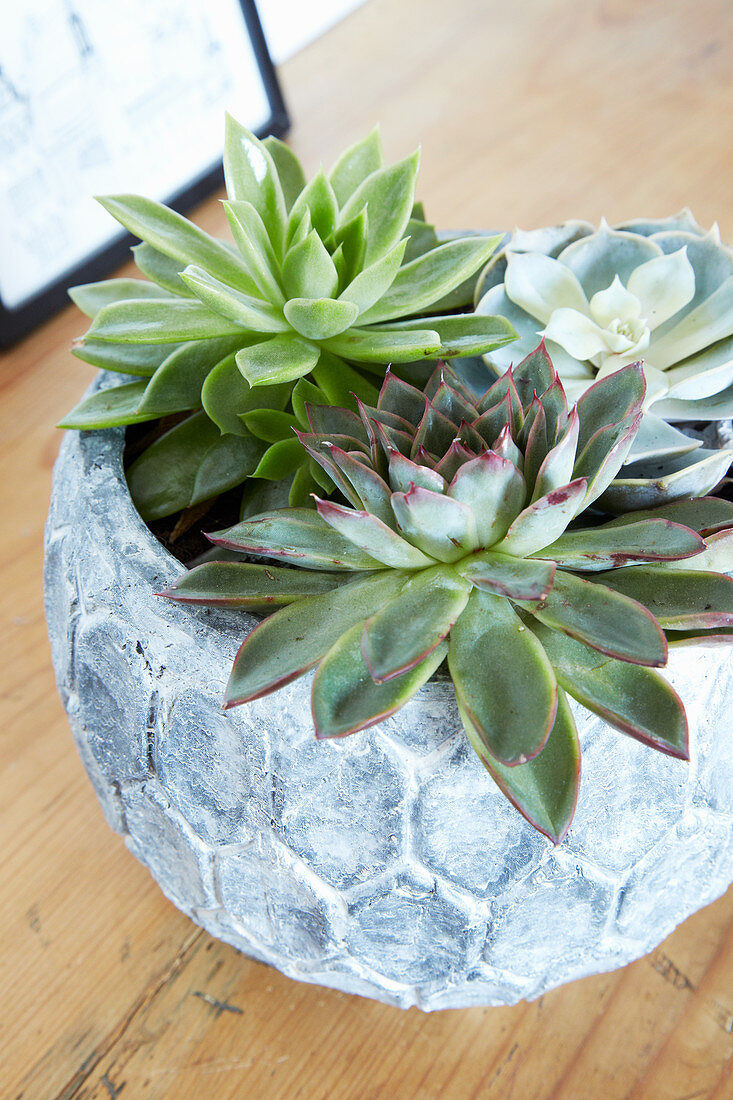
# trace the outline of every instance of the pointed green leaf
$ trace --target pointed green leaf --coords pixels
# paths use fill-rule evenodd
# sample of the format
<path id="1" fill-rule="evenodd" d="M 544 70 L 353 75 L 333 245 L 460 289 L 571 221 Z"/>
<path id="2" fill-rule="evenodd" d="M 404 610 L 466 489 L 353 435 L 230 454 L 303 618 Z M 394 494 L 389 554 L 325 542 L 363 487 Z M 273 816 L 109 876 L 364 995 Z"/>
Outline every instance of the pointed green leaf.
<path id="1" fill-rule="evenodd" d="M 157 370 L 148 385 L 138 410 L 162 417 L 173 412 L 202 407 L 202 390 L 212 370 L 228 355 L 233 363 L 233 351 L 242 341 L 224 338 L 220 340 L 202 341 L 192 341 L 172 351 Z"/>
<path id="2" fill-rule="evenodd" d="M 578 402 L 577 409 L 580 423 L 579 428 L 578 450 L 579 456 L 597 432 L 609 425 L 633 419 L 640 413 L 645 392 L 645 383 L 643 369 L 640 364 L 631 364 L 595 382 L 585 391 Z"/>
<path id="3" fill-rule="evenodd" d="M 505 537 L 494 547 L 498 551 L 522 557 L 535 553 L 557 540 L 575 516 L 585 497 L 586 487 L 586 479 L 580 478 L 554 491 L 527 506 L 511 524 Z"/>
<path id="4" fill-rule="evenodd" d="M 438 357 L 441 346 L 439 334 L 427 328 L 423 330 L 397 331 L 381 332 L 375 329 L 353 327 L 343 334 L 325 342 L 327 349 L 336 355 L 359 362 L 380 364 L 393 363 L 407 363 L 415 360 Z"/>
<path id="5" fill-rule="evenodd" d="M 192 293 L 185 285 L 180 278 L 180 272 L 188 263 L 176 260 L 156 249 L 146 242 L 133 246 L 132 251 L 136 265 L 142 274 L 148 279 L 160 287 L 176 295 L 190 297 Z"/>
<path id="6" fill-rule="evenodd" d="M 329 173 L 329 179 L 337 198 L 339 204 L 342 208 L 352 194 L 368 176 L 380 169 L 384 163 L 381 140 L 379 129 L 375 128 L 364 139 L 348 148 L 341 156 Z"/>
<path id="7" fill-rule="evenodd" d="M 604 654 L 637 664 L 660 667 L 667 662 L 667 650 L 665 638 L 658 622 L 643 604 L 618 592 L 611 593 L 616 598 L 609 598 L 611 590 L 603 586 L 557 569 L 551 591 L 539 604 L 522 604 L 539 620 L 546 625 L 576 638 Z"/>
<path id="8" fill-rule="evenodd" d="M 369 265 L 384 255 L 403 237 L 413 205 L 419 164 L 419 151 L 396 164 L 375 171 L 360 184 L 343 206 L 341 212 L 341 224 L 346 223 L 363 208 L 367 209 L 368 218 L 365 259 L 365 264 Z"/>
<path id="9" fill-rule="evenodd" d="M 293 334 L 285 334 L 244 349 L 236 354 L 237 366 L 252 387 L 256 387 L 291 382 L 306 374 L 316 365 L 319 355 L 319 350 L 317 346 Z"/>
<path id="10" fill-rule="evenodd" d="M 617 570 L 598 576 L 597 581 L 618 593 L 637 601 L 648 609 L 665 629 L 682 630 L 733 625 L 733 578 L 721 574 L 694 570 L 694 559 L 689 570 L 677 569 L 671 570 L 663 566 L 640 566 Z"/>
<path id="11" fill-rule="evenodd" d="M 285 300 L 283 290 L 278 278 L 279 266 L 266 229 L 258 212 L 250 202 L 232 201 L 223 204 L 236 244 L 257 287 L 262 296 L 273 305 L 281 307 Z"/>
<path id="12" fill-rule="evenodd" d="M 413 485 L 406 493 L 394 492 L 391 498 L 392 508 L 400 531 L 412 542 L 432 558 L 445 562 L 454 562 L 479 546 L 474 515 L 470 507 L 450 497 Z"/>
<path id="13" fill-rule="evenodd" d="M 285 509 L 254 517 L 209 537 L 215 544 L 241 552 L 265 557 L 282 558 L 304 568 L 326 570 L 382 570 L 382 564 L 340 535 L 314 511 L 307 509 Z"/>
<path id="14" fill-rule="evenodd" d="M 359 314 L 363 314 L 381 298 L 393 282 L 401 264 L 407 242 L 402 239 L 385 255 L 361 271 L 339 295 L 339 300 L 351 302 L 357 306 Z"/>
<path id="15" fill-rule="evenodd" d="M 328 593 L 301 600 L 278 611 L 255 628 L 248 636 L 237 654 L 226 691 L 226 706 L 233 706 L 265 695 L 297 678 L 320 660 L 346 631 L 357 625 L 360 635 L 364 620 L 377 609 L 399 592 L 405 577 L 396 570 L 357 579 Z"/>
<path id="16" fill-rule="evenodd" d="M 482 547 L 492 546 L 505 536 L 511 524 L 523 507 L 526 496 L 526 487 L 523 477 L 514 464 L 492 452 L 486 451 L 477 458 L 464 463 L 459 469 L 447 491 L 452 498 L 462 502 L 472 509 L 476 521 L 478 545 Z"/>
<path id="17" fill-rule="evenodd" d="M 75 305 L 92 320 L 102 308 L 120 301 L 127 301 L 139 299 L 159 299 L 168 297 L 167 293 L 153 283 L 144 280 L 131 278 L 115 278 L 93 283 L 84 284 L 70 288 L 68 292 Z"/>
<path id="18" fill-rule="evenodd" d="M 262 143 L 269 152 L 275 166 L 284 196 L 286 208 L 289 212 L 300 193 L 306 185 L 306 180 L 304 172 L 299 160 L 293 150 L 286 144 L 273 136 L 267 136 Z"/>
<path id="19" fill-rule="evenodd" d="M 269 443 L 275 443 L 281 440 L 292 440 L 294 436 L 294 430 L 297 426 L 297 421 L 293 415 L 274 409 L 255 409 L 239 415 L 248 431 L 259 439 Z M 303 456 L 302 451 L 297 454 L 301 461 Z"/>
<path id="20" fill-rule="evenodd" d="M 516 600 L 543 600 L 551 590 L 556 568 L 554 562 L 543 562 L 513 557 L 491 551 L 480 551 L 461 561 L 456 567 L 458 572 L 475 586 L 489 592 Z"/>
<path id="21" fill-rule="evenodd" d="M 216 313 L 228 318 L 254 334 L 283 332 L 288 330 L 288 325 L 282 315 L 282 311 L 268 304 L 258 297 L 249 296 L 227 286 L 200 268 L 189 266 L 182 273 L 181 278 L 204 304 Z"/>
<path id="22" fill-rule="evenodd" d="M 552 544 L 537 552 L 536 557 L 552 560 L 564 567 L 585 572 L 595 572 L 642 562 L 688 559 L 699 554 L 705 548 L 701 537 L 688 528 L 663 519 L 653 519 L 631 523 L 615 528 L 602 527 L 567 532 Z"/>
<path id="23" fill-rule="evenodd" d="M 450 633 L 448 663 L 460 705 L 489 753 L 503 763 L 510 765 L 522 764 L 538 754 L 545 744 L 555 720 L 557 705 L 557 686 L 552 668 L 539 641 L 524 624 L 506 599 L 474 589 L 465 609 Z"/>
<path id="24" fill-rule="evenodd" d="M 547 742 L 541 752 L 526 763 L 516 766 L 506 766 L 491 756 L 467 713 L 459 706 L 465 730 L 471 745 L 503 793 L 532 826 L 558 845 L 564 839 L 573 817 L 577 801 L 581 761 L 580 747 L 574 720 L 565 693 L 559 688 L 556 717 Z"/>
<path id="25" fill-rule="evenodd" d="M 603 525 L 603 529 L 610 529 L 649 519 L 663 519 L 680 524 L 700 533 L 710 533 L 725 527 L 733 526 L 733 502 L 720 498 L 708 496 L 694 499 L 670 502 L 653 509 L 638 510 L 618 516 Z"/>
<path id="26" fill-rule="evenodd" d="M 213 497 L 239 484 L 252 474 L 261 453 L 262 445 L 250 436 L 221 435 L 219 428 L 201 411 L 186 419 L 159 438 L 140 455 L 127 471 L 127 481 L 135 506 L 144 520 L 149 521 L 160 518 Z"/>
<path id="27" fill-rule="evenodd" d="M 334 262 L 338 253 L 340 253 L 339 280 L 339 286 L 343 288 L 350 283 L 364 268 L 368 219 L 367 210 L 363 209 L 354 217 L 347 222 L 338 227 L 334 234 L 334 240 L 338 247 L 334 255 Z"/>
<path id="28" fill-rule="evenodd" d="M 212 561 L 193 568 L 167 589 L 159 594 L 177 601 L 220 606 L 267 610 L 292 603 L 308 596 L 321 594 L 336 589 L 343 579 L 337 574 L 238 562 L 222 562 Z"/>
<path id="29" fill-rule="evenodd" d="M 147 381 L 140 381 L 115 386 L 84 397 L 58 424 L 59 428 L 86 430 L 107 428 L 143 422 L 155 418 L 155 413 L 138 413 L 138 407 L 144 395 Z"/>
<path id="30" fill-rule="evenodd" d="M 247 293 L 254 293 L 256 288 L 243 263 L 224 243 L 210 236 L 187 219 L 159 203 L 136 195 L 101 196 L 98 200 L 105 209 L 131 233 L 183 266 L 196 264 L 209 271 L 215 271 L 221 280 Z"/>
<path id="31" fill-rule="evenodd" d="M 317 500 L 316 504 L 319 515 L 336 531 L 355 546 L 385 565 L 394 568 L 407 570 L 419 569 L 435 563 L 416 547 L 412 545 L 376 517 L 364 511 L 358 511 L 327 501 Z"/>
<path id="32" fill-rule="evenodd" d="M 302 464 L 305 457 L 303 449 L 295 436 L 287 439 L 281 439 L 271 444 L 267 449 L 253 472 L 252 476 L 272 480 L 280 480 L 293 475 Z"/>
<path id="33" fill-rule="evenodd" d="M 283 263 L 283 277 L 285 290 L 288 298 L 334 298 L 338 291 L 338 275 L 332 259 L 315 230 L 312 230 L 302 242 L 290 248 Z"/>
<path id="34" fill-rule="evenodd" d="M 291 298 L 284 306 L 285 317 L 294 330 L 308 340 L 323 341 L 339 335 L 351 326 L 358 316 L 358 307 L 347 301 L 337 301 L 331 298 Z"/>
<path id="35" fill-rule="evenodd" d="M 395 278 L 388 291 L 364 316 L 364 323 L 383 322 L 425 311 L 485 264 L 502 238 L 498 236 L 487 238 L 468 237 L 447 242 L 403 266 Z"/>
<path id="36" fill-rule="evenodd" d="M 681 700 L 664 677 L 652 669 L 602 656 L 595 650 L 572 638 L 543 626 L 535 621 L 532 626 L 549 657 L 560 685 L 584 706 L 627 734 L 661 751 L 683 759 L 688 759 L 687 740 L 688 736 L 686 716 Z"/>
<path id="37" fill-rule="evenodd" d="M 349 735 L 384 720 L 405 705 L 430 678 L 442 662 L 447 652 L 447 645 L 443 644 L 434 649 L 425 660 L 400 675 L 380 684 L 374 682 L 364 661 L 360 646 L 361 626 L 356 624 L 338 640 L 325 657 L 315 675 L 312 692 L 312 709 L 316 735 L 319 739 Z"/>
<path id="38" fill-rule="evenodd" d="M 178 343 L 182 341 L 240 335 L 246 339 L 248 331 L 241 325 L 213 311 L 196 299 L 176 299 L 171 297 L 163 299 L 148 299 L 136 301 L 124 301 L 105 307 L 97 315 L 87 334 L 97 340 L 117 341 L 121 343 Z"/>
<path id="39" fill-rule="evenodd" d="M 440 343 L 439 356 L 447 358 L 454 358 L 481 354 L 511 343 L 517 335 L 513 327 L 504 318 L 472 314 L 460 314 L 443 317 L 427 316 L 405 321 L 376 325 L 368 330 L 375 332 L 408 332 L 422 328 L 427 328 L 438 333 Z"/>
<path id="40" fill-rule="evenodd" d="M 223 163 L 227 193 L 230 199 L 250 202 L 260 215 L 276 250 L 280 249 L 284 240 L 286 213 L 284 195 L 273 159 L 266 146 L 244 127 L 227 114 L 226 119 Z"/>
<path id="41" fill-rule="evenodd" d="M 332 187 L 321 169 L 299 194 L 289 217 L 289 228 L 294 228 L 301 218 L 305 210 L 309 209 L 311 225 L 321 240 L 325 241 L 333 232 L 336 225 L 338 214 L 338 204 Z"/>
<path id="42" fill-rule="evenodd" d="M 446 637 L 466 605 L 472 587 L 445 565 L 419 571 L 405 586 L 395 599 L 381 608 L 365 622 L 361 642 L 361 650 L 372 679 L 378 684 L 401 674 L 423 661 Z"/>
<path id="43" fill-rule="evenodd" d="M 146 377 L 150 377 L 171 352 L 180 344 L 118 344 L 85 336 L 83 342 L 72 347 L 72 354 L 83 361 L 106 370 Z"/>

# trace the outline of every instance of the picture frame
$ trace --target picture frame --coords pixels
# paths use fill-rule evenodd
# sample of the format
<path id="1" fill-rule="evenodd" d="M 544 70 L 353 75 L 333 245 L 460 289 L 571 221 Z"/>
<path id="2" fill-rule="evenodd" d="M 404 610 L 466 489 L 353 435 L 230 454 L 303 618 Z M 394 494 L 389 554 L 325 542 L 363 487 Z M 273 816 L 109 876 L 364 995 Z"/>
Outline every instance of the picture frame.
<path id="1" fill-rule="evenodd" d="M 14 88 L 0 49 L 0 161 L 6 164 L 6 177 L 0 165 L 0 349 L 8 348 L 69 302 L 67 292 L 71 286 L 100 279 L 124 262 L 135 239 L 124 231 L 117 233 L 107 214 L 98 224 L 96 247 L 91 247 L 58 270 L 59 254 L 50 256 L 50 269 L 32 254 L 32 239 L 28 230 L 29 251 L 21 279 L 12 274 L 23 268 L 24 225 L 30 226 L 35 214 L 31 212 L 25 224 L 22 214 L 13 213 L 12 200 L 21 208 L 26 200 L 30 213 L 33 189 L 34 152 L 26 134 L 33 127 L 16 125 L 14 148 L 13 117 L 6 114 L 7 125 L 3 126 L 3 111 L 13 111 L 19 103 L 29 119 L 34 108 L 39 118 L 45 105 L 59 119 L 58 99 L 64 87 L 74 81 L 75 105 L 78 109 L 80 81 L 86 81 L 83 87 L 93 86 L 95 51 L 105 64 L 99 68 L 105 82 L 109 79 L 109 52 L 104 56 L 106 27 L 112 8 L 102 6 L 105 0 L 73 0 L 72 4 L 64 4 L 64 33 L 72 37 L 83 73 L 78 77 L 69 64 L 53 89 L 39 93 L 39 103 L 33 103 L 32 96 Z M 192 1 L 189 11 L 198 33 L 201 18 L 210 20 L 209 31 L 193 44 L 210 53 L 202 59 L 201 72 L 213 74 L 216 88 L 226 84 L 222 60 L 227 54 L 246 65 L 248 51 L 250 64 L 246 77 L 252 90 L 252 118 L 242 117 L 241 108 L 236 117 L 261 137 L 270 134 L 281 137 L 288 131 L 290 119 L 254 0 L 216 0 L 202 13 Z M 143 181 L 139 187 L 117 187 L 117 181 L 126 171 L 119 172 L 119 161 L 115 178 L 101 188 L 90 185 L 82 170 L 77 179 L 67 174 L 65 186 L 77 185 L 88 210 L 92 204 L 88 196 L 101 190 L 135 190 L 164 203 L 180 213 L 185 213 L 224 183 L 220 149 L 223 145 L 223 112 L 228 103 L 224 94 L 221 103 L 216 103 L 216 92 L 212 90 L 202 117 L 218 117 L 220 129 L 212 134 L 215 124 L 201 126 L 201 137 L 219 143 L 216 155 L 207 159 L 206 148 L 191 147 L 189 171 L 183 158 L 188 155 L 189 142 L 184 140 L 176 145 L 176 183 L 171 186 L 145 188 L 145 165 L 137 163 L 136 176 Z M 165 21 L 168 15 L 178 15 L 174 26 L 187 35 L 185 48 L 192 46 L 191 26 L 181 28 L 180 19 L 186 12 L 186 0 L 158 0 L 150 13 L 151 56 L 171 23 Z M 29 6 L 45 21 L 34 24 L 27 11 L 15 19 L 14 35 L 4 36 L 6 45 L 11 38 L 22 56 L 24 42 L 33 35 L 33 49 L 37 49 L 37 30 L 47 30 L 47 13 L 52 12 L 58 0 L 34 0 Z M 75 229 L 73 214 L 79 224 L 79 210 L 64 204 L 60 196 L 55 208 L 49 200 L 46 216 L 61 239 L 69 240 Z M 133 64 L 122 60 L 120 69 L 125 79 L 129 111 L 144 111 L 146 104 L 144 89 L 140 94 L 141 107 L 136 106 Z M 158 98 L 174 114 L 173 94 L 169 91 L 167 105 L 163 101 L 162 82 L 151 90 L 147 107 Z M 183 56 L 177 72 L 178 57 L 169 57 L 173 83 L 185 81 Z M 30 57 L 14 56 L 18 70 L 34 74 Z M 241 90 L 245 70 L 237 68 L 229 83 Z M 139 12 L 149 13 L 150 0 L 139 0 L 131 5 Z M 22 166 L 23 178 L 16 182 L 10 176 L 14 164 Z M 116 86 L 110 93 L 110 103 L 115 105 L 122 99 Z M 81 147 L 81 127 L 77 126 L 75 138 Z M 170 45 L 181 52 L 181 38 Z M 66 210 L 69 214 L 69 225 L 61 225 Z M 135 151 L 135 133 L 133 127 L 130 148 Z M 85 16 L 97 38 L 85 28 Z M 112 49 L 117 49 L 120 35 L 119 28 Z M 118 10 L 129 15 L 129 5 L 124 5 Z M 109 37 L 114 36 L 116 27 L 108 26 Z M 33 286 L 34 275 L 41 275 L 37 286 Z M 139 131 L 151 120 L 147 114 Z M 93 167 L 89 174 L 97 178 L 99 174 Z M 57 26 L 54 45 L 61 35 Z M 47 189 L 41 199 L 41 207 L 48 194 Z M 147 54 L 138 63 L 143 67 Z M 67 146 L 60 151 L 63 158 Z M 50 270 L 51 278 L 43 278 Z"/>

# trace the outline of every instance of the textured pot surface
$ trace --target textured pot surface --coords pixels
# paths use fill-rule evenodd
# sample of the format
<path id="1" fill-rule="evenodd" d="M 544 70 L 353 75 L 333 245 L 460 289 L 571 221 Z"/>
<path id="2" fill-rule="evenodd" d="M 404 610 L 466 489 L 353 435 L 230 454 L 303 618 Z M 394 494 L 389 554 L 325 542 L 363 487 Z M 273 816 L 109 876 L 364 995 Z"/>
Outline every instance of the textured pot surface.
<path id="1" fill-rule="evenodd" d="M 121 467 L 122 429 L 107 432 L 67 433 L 56 468 L 46 547 L 46 604 L 57 680 L 78 747 L 108 820 L 176 905 L 214 935 L 293 977 L 399 1004 L 427 1009 L 514 1003 L 575 978 L 624 965 L 653 948 L 683 919 L 724 892 L 733 877 L 733 739 L 729 714 L 733 695 L 733 660 L 728 650 L 698 647 L 673 653 L 668 675 L 687 705 L 693 747 L 689 765 L 651 751 L 575 706 L 584 751 L 579 807 L 567 840 L 558 849 L 529 827 L 501 794 L 465 741 L 450 683 L 431 682 L 397 715 L 374 728 L 338 742 L 316 743 L 310 721 L 309 676 L 266 698 L 225 713 L 220 706 L 231 661 L 253 618 L 240 612 L 212 612 L 173 604 L 152 594 L 184 571 L 150 534 L 131 504 Z"/>

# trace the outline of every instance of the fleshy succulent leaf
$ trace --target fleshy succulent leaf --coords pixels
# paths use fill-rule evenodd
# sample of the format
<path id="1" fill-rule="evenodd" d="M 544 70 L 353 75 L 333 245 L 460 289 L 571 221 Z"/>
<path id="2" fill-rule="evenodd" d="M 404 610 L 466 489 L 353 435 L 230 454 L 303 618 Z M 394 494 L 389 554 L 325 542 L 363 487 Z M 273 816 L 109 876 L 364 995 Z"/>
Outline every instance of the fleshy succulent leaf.
<path id="1" fill-rule="evenodd" d="M 370 577 L 358 578 L 327 593 L 302 599 L 279 610 L 259 624 L 246 638 L 236 657 L 226 692 L 226 706 L 230 707 L 265 695 L 297 678 L 323 658 L 340 637 L 354 626 L 358 628 L 357 647 L 365 619 L 388 600 L 398 593 L 406 577 L 397 571 L 389 571 Z"/>
<path id="2" fill-rule="evenodd" d="M 376 683 L 370 675 L 361 651 L 361 626 L 357 624 L 342 635 L 322 661 L 315 675 L 312 692 L 312 712 L 316 735 L 320 739 L 351 734 L 383 720 L 403 706 L 429 679 L 443 660 L 447 651 L 447 644 L 443 643 L 429 653 L 425 659 L 405 672 L 382 683 Z"/>
<path id="3" fill-rule="evenodd" d="M 358 307 L 351 302 L 335 300 L 331 298 L 291 298 L 284 306 L 285 318 L 296 332 L 308 340 L 323 341 L 342 334 L 358 317 Z"/>
<path id="4" fill-rule="evenodd" d="M 688 569 L 671 570 L 661 565 L 639 566 L 617 570 L 599 575 L 596 579 L 616 592 L 637 601 L 648 609 L 665 629 L 682 630 L 733 626 L 733 578 L 715 572 L 695 571 L 693 558 Z"/>
<path id="5" fill-rule="evenodd" d="M 105 307 L 96 316 L 87 334 L 97 340 L 107 340 L 119 343 L 164 344 L 196 339 L 206 339 L 238 335 L 247 340 L 250 332 L 240 323 L 213 311 L 198 299 L 168 298 L 120 301 Z"/>
<path id="6" fill-rule="evenodd" d="M 483 590 L 515 600 L 530 601 L 542 600 L 548 595 L 553 583 L 556 567 L 554 562 L 544 562 L 514 557 L 491 551 L 481 551 L 468 557 L 457 566 L 457 571 L 475 586 Z"/>
<path id="7" fill-rule="evenodd" d="M 211 561 L 193 568 L 160 594 L 173 600 L 207 605 L 269 610 L 298 601 L 306 597 L 331 591 L 343 582 L 344 574 L 327 573 L 240 562 L 223 562 Z"/>
<path id="8" fill-rule="evenodd" d="M 433 303 L 452 290 L 486 263 L 501 238 L 497 237 L 482 238 L 472 237 L 443 244 L 403 266 L 383 298 L 370 309 L 364 318 L 364 323 L 390 321 L 405 315 L 423 312 Z"/>
<path id="9" fill-rule="evenodd" d="M 552 668 L 543 648 L 505 599 L 474 588 L 464 611 L 450 633 L 448 663 L 460 705 L 489 753 L 503 763 L 510 765 L 522 764 L 538 754 L 546 742 L 555 719 L 557 706 L 557 686 Z"/>
<path id="10" fill-rule="evenodd" d="M 380 609 L 366 621 L 361 640 L 362 654 L 373 680 L 380 683 L 399 675 L 420 663 L 444 640 L 466 605 L 471 586 L 452 570 L 442 565 L 421 571 L 408 582 L 397 597 Z"/>
<path id="11" fill-rule="evenodd" d="M 538 604 L 525 604 L 526 608 L 545 625 L 574 637 L 602 653 L 630 662 L 652 667 L 661 667 L 667 662 L 667 648 L 665 638 L 659 623 L 643 604 L 619 592 L 613 592 L 622 599 L 608 599 L 610 589 L 558 569 L 550 593 Z"/>
<path id="12" fill-rule="evenodd" d="M 143 422 L 154 418 L 157 414 L 139 413 L 138 408 L 145 393 L 147 383 L 143 381 L 126 383 L 86 395 L 59 423 L 57 427 L 84 430 L 107 428 Z"/>
<path id="13" fill-rule="evenodd" d="M 252 387 L 269 386 L 293 381 L 308 373 L 318 363 L 319 349 L 316 345 L 294 334 L 280 334 L 270 339 L 244 348 L 236 354 L 237 366 Z"/>
<path id="14" fill-rule="evenodd" d="M 414 544 L 431 557 L 443 562 L 454 562 L 478 546 L 478 540 L 473 512 L 468 506 L 447 496 L 414 485 L 405 493 L 393 493 L 391 499 L 392 508 L 400 531 Z"/>
<path id="15" fill-rule="evenodd" d="M 470 743 L 502 792 L 529 823 L 557 845 L 563 840 L 572 821 L 577 801 L 580 775 L 580 747 L 574 720 L 564 692 L 559 687 L 557 710 L 552 729 L 544 748 L 532 759 L 518 766 L 507 766 L 491 756 L 467 713 L 459 706 L 464 727 Z"/>
<path id="16" fill-rule="evenodd" d="M 143 241 L 132 247 L 132 251 L 136 265 L 142 274 L 154 284 L 176 295 L 185 297 L 192 296 L 192 292 L 186 287 L 180 277 L 181 270 L 187 266 L 187 262 L 174 259 Z"/>
<path id="17" fill-rule="evenodd" d="M 168 296 L 159 286 L 145 280 L 130 278 L 116 278 L 93 283 L 83 284 L 71 288 L 68 293 L 75 305 L 92 320 L 101 309 L 118 301 L 149 298 L 158 299 Z"/>
<path id="18" fill-rule="evenodd" d="M 262 443 L 250 436 L 222 435 L 218 427 L 202 411 L 192 415 L 157 439 L 134 461 L 127 471 L 127 480 L 133 502 L 144 520 L 150 521 L 207 500 L 237 485 L 254 471 L 262 451 Z"/>
<path id="19" fill-rule="evenodd" d="M 286 219 L 285 201 L 281 184 L 273 159 L 266 146 L 228 114 L 226 120 L 223 162 L 227 193 L 234 200 L 250 202 L 259 214 L 277 251 L 281 249 L 284 238 Z"/>
<path id="20" fill-rule="evenodd" d="M 585 572 L 596 572 L 638 563 L 692 558 L 704 549 L 704 541 L 691 529 L 664 519 L 650 519 L 626 524 L 617 528 L 601 527 L 567 532 L 552 544 L 537 552 L 537 557 L 551 559 L 563 567 Z"/>
<path id="21" fill-rule="evenodd" d="M 207 270 L 216 271 L 219 279 L 249 294 L 256 293 L 256 287 L 242 260 L 223 243 L 210 236 L 181 215 L 155 201 L 131 194 L 100 196 L 98 202 L 127 230 L 158 251 L 185 266 L 195 264 Z"/>
<path id="22" fill-rule="evenodd" d="M 578 512 L 585 497 L 587 484 L 584 478 L 579 478 L 538 499 L 526 507 L 511 524 L 504 539 L 496 545 L 497 551 L 523 557 L 536 552 L 558 539 Z"/>
<path id="23" fill-rule="evenodd" d="M 342 207 L 340 216 L 342 224 L 348 221 L 363 208 L 367 209 L 368 217 L 366 241 L 365 264 L 369 265 L 386 254 L 403 236 L 413 206 L 419 161 L 419 152 L 395 164 L 378 169 L 365 178 L 352 193 Z"/>
<path id="24" fill-rule="evenodd" d="M 242 201 L 231 201 L 223 203 L 234 239 L 259 292 L 271 303 L 282 307 L 284 300 L 283 290 L 277 275 L 278 263 L 266 229 L 260 215 L 251 203 Z"/>
<path id="25" fill-rule="evenodd" d="M 555 670 L 559 684 L 580 703 L 622 731 L 660 751 L 684 759 L 688 759 L 688 733 L 686 715 L 680 698 L 664 677 L 653 669 L 606 657 L 577 640 L 546 627 L 535 621 L 531 628 L 543 645 Z"/>
<path id="26" fill-rule="evenodd" d="M 669 502 L 653 509 L 637 510 L 616 517 L 603 525 L 603 529 L 607 530 L 648 519 L 661 519 L 680 524 L 700 533 L 707 534 L 733 525 L 733 502 L 719 497 L 703 497 L 694 499 Z"/>
<path id="27" fill-rule="evenodd" d="M 269 152 L 275 166 L 282 190 L 285 202 L 286 210 L 290 211 L 297 197 L 306 185 L 306 178 L 302 167 L 296 155 L 289 146 L 274 136 L 267 136 L 262 143 Z"/>
<path id="28" fill-rule="evenodd" d="M 377 561 L 391 568 L 408 570 L 419 569 L 431 564 L 431 559 L 415 546 L 413 546 L 375 516 L 363 511 L 355 511 L 331 502 L 317 499 L 316 503 L 318 514 L 326 523 L 347 540 Z"/>
<path id="29" fill-rule="evenodd" d="M 379 129 L 375 128 L 365 138 L 349 147 L 340 157 L 329 173 L 329 179 L 340 206 L 343 207 L 350 197 L 366 178 L 384 166 L 384 159 Z"/>
<path id="30" fill-rule="evenodd" d="M 308 509 L 283 509 L 253 517 L 208 537 L 212 542 L 229 549 L 265 557 L 280 558 L 304 568 L 322 570 L 378 570 L 383 568 L 380 562 L 364 552 L 338 533 L 315 512 Z"/>

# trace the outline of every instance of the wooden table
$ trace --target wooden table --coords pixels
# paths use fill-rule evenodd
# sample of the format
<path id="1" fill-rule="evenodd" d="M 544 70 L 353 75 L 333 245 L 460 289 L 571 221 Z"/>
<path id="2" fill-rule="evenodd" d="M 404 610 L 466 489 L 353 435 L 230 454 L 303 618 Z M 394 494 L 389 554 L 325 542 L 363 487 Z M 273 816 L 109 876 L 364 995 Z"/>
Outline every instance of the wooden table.
<path id="1" fill-rule="evenodd" d="M 5 610 L 2 669 L 2 838 L 0 1095 L 4 1098 L 280 1098 L 506 1098 L 733 1097 L 733 892 L 691 919 L 651 956 L 619 972 L 587 979 L 515 1008 L 456 1011 L 422 1015 L 290 981 L 213 940 L 176 911 L 106 825 L 76 754 L 52 680 L 40 596 L 42 526 L 59 438 L 53 423 L 78 397 L 94 372 L 68 355 L 69 340 L 86 326 L 70 308 L 1 360 L 1 599 Z M 420 195 L 439 226 L 534 227 L 573 216 L 594 219 L 669 214 L 689 202 L 703 225 L 719 219 L 724 238 L 733 240 L 733 205 L 730 186 L 733 91 L 730 49 L 733 10 L 728 0 L 373 0 L 285 66 L 282 76 L 295 121 L 291 140 L 311 171 L 381 119 L 387 153 L 394 159 L 423 141 Z M 224 219 L 214 198 L 197 213 L 206 229 L 221 230 Z"/>

